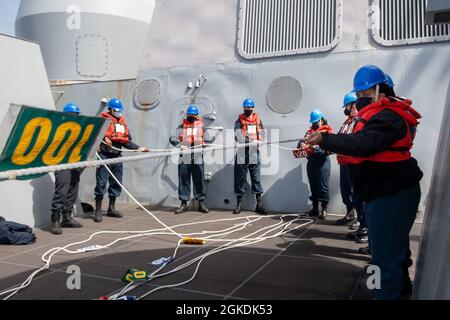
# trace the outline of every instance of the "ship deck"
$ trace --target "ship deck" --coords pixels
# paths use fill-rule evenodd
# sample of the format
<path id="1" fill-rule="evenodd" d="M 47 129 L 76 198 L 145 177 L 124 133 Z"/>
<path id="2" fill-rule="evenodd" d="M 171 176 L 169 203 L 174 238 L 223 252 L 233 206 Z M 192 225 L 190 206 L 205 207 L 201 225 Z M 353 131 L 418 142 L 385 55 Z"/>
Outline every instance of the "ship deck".
<path id="1" fill-rule="evenodd" d="M 365 268 L 370 257 L 358 253 L 357 248 L 364 246 L 347 239 L 348 227 L 335 225 L 336 216 L 330 215 L 326 221 L 317 220 L 281 236 L 244 247 L 233 248 L 207 257 L 202 263 L 194 280 L 180 287 L 164 289 L 149 295 L 145 299 L 193 300 L 202 299 L 224 300 L 275 299 L 325 299 L 350 300 L 371 299 L 371 291 L 367 289 Z M 84 299 L 88 300 L 110 295 L 123 287 L 122 277 L 129 268 L 145 269 L 150 272 L 156 269 L 151 262 L 162 257 L 171 256 L 176 245 L 177 238 L 171 235 L 151 235 L 118 242 L 107 249 L 77 254 L 60 253 L 55 255 L 49 269 L 37 275 L 31 285 L 18 293 L 11 299 L 54 299 L 61 300 Z M 38 239 L 35 244 L 27 246 L 0 246 L 0 291 L 20 284 L 37 268 L 43 265 L 41 255 L 51 248 L 87 239 L 92 233 L 104 230 L 145 230 L 161 228 L 159 224 L 144 211 L 131 204 L 118 206 L 126 214 L 123 219 L 104 217 L 103 223 L 95 223 L 89 219 L 80 219 L 84 225 L 82 229 L 64 229 L 64 235 L 55 236 L 42 229 L 34 229 Z M 169 225 L 237 217 L 229 212 L 215 210 L 206 215 L 193 211 L 174 216 L 171 209 L 160 208 L 152 212 Z M 185 281 L 194 274 L 195 265 L 172 274 L 149 282 L 132 291 L 127 295 L 139 296 L 159 286 Z M 220 245 L 209 241 L 204 245 L 182 245 L 175 261 L 165 268 L 172 268 Z M 204 230 L 220 230 L 231 226 L 233 222 L 222 221 L 184 227 L 178 230 L 188 233 Z M 69 265 L 77 265 L 81 271 L 81 289 L 69 290 L 66 285 L 71 274 L 66 273 Z M 78 248 L 94 244 L 104 245 L 126 234 L 102 234 Z M 411 250 L 416 260 L 421 223 L 415 223 L 411 235 Z M 272 217 L 255 222 L 250 228 L 260 228 L 276 222 Z M 238 232 L 239 236 L 247 235 L 249 231 L 243 230 Z M 250 216 L 252 212 L 243 212 L 240 216 Z M 409 270 L 414 277 L 414 266 Z"/>

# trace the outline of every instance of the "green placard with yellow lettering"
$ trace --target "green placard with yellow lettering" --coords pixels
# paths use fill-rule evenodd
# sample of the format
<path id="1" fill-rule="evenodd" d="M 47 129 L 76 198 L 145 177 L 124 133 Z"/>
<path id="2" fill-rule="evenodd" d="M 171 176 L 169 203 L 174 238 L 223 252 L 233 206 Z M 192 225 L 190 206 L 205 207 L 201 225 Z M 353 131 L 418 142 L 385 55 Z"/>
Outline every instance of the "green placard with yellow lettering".
<path id="1" fill-rule="evenodd" d="M 0 156 L 0 171 L 14 170 L 71 163 L 88 160 L 90 154 L 94 147 L 98 146 L 99 141 L 98 137 L 100 133 L 103 133 L 106 120 L 99 117 L 92 117 L 54 111 L 26 106 L 21 106 Z M 26 176 L 22 178 L 23 180 L 35 178 L 43 175 L 36 175 L 32 176 Z"/>

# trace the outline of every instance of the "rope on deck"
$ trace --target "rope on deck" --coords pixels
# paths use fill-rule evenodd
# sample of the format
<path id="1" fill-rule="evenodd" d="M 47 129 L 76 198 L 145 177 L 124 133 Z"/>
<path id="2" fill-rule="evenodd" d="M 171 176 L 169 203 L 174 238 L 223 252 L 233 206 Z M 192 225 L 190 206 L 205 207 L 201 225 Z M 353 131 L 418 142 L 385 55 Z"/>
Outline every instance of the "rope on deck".
<path id="1" fill-rule="evenodd" d="M 44 166 L 40 167 L 5 171 L 0 173 L 0 181 L 7 180 L 15 180 L 19 177 L 38 174 L 81 168 L 87 168 L 113 164 L 146 160 L 151 159 L 161 158 L 179 155 L 185 155 L 210 152 L 219 150 L 234 149 L 239 149 L 249 147 L 254 147 L 266 145 L 272 145 L 293 142 L 297 142 L 301 139 L 288 139 L 286 140 L 271 142 L 254 142 L 242 144 L 208 146 L 203 148 L 196 147 L 196 148 L 184 150 L 185 149 L 160 149 L 166 151 L 141 155 L 121 157 L 108 159 L 84 161 L 80 162 L 63 164 L 51 166 Z"/>

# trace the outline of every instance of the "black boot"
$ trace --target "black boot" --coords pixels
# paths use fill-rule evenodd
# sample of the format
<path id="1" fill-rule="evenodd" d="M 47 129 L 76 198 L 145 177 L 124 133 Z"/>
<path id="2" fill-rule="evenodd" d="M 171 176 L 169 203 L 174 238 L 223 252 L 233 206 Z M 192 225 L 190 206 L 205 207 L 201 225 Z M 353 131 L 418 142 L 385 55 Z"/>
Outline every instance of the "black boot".
<path id="1" fill-rule="evenodd" d="M 369 246 L 363 247 L 358 249 L 358 253 L 365 255 L 370 255 L 371 253 L 370 244 Z"/>
<path id="2" fill-rule="evenodd" d="M 102 199 L 96 198 L 96 203 L 95 210 L 93 214 L 93 220 L 98 223 L 102 222 Z"/>
<path id="3" fill-rule="evenodd" d="M 235 210 L 234 209 L 233 214 L 237 214 L 241 213 L 242 209 L 242 201 L 241 199 L 237 199 L 237 204 Z"/>
<path id="4" fill-rule="evenodd" d="M 256 199 L 257 203 L 255 211 L 259 214 L 264 215 L 268 214 L 268 211 L 263 207 L 262 202 L 261 194 L 256 194 Z"/>
<path id="5" fill-rule="evenodd" d="M 175 211 L 175 214 L 180 214 L 188 211 L 189 209 L 187 205 L 187 201 L 182 200 L 180 207 Z"/>
<path id="6" fill-rule="evenodd" d="M 72 217 L 71 212 L 63 212 L 62 216 L 61 227 L 64 228 L 81 228 L 82 226 L 82 224 L 77 221 Z"/>
<path id="7" fill-rule="evenodd" d="M 51 219 L 50 232 L 53 234 L 57 235 L 62 234 L 61 223 L 61 216 L 60 212 L 53 212 L 51 215 Z"/>
<path id="8" fill-rule="evenodd" d="M 313 202 L 313 206 L 312 209 L 305 213 L 308 216 L 317 216 L 319 215 L 318 202 Z"/>
<path id="9" fill-rule="evenodd" d="M 110 198 L 109 203 L 108 211 L 107 212 L 107 216 L 115 218 L 122 218 L 123 216 L 123 214 L 116 210 L 115 205 L 116 199 L 114 198 Z"/>
<path id="10" fill-rule="evenodd" d="M 199 203 L 198 211 L 204 213 L 208 213 L 209 211 L 207 207 L 205 206 L 204 201 L 205 200 L 200 200 Z"/>
<path id="11" fill-rule="evenodd" d="M 347 212 L 345 217 L 336 221 L 336 225 L 347 225 L 352 224 L 354 223 L 356 219 L 355 214 L 355 209 L 353 208 L 347 208 Z"/>
<path id="12" fill-rule="evenodd" d="M 360 237 L 367 236 L 368 234 L 368 230 L 369 229 L 360 227 L 357 231 L 351 232 L 347 234 L 347 238 L 356 240 L 358 238 L 362 238 Z"/>
<path id="13" fill-rule="evenodd" d="M 326 219 L 327 215 L 327 203 L 322 203 L 321 206 L 322 207 L 319 215 L 319 219 L 324 220 Z"/>

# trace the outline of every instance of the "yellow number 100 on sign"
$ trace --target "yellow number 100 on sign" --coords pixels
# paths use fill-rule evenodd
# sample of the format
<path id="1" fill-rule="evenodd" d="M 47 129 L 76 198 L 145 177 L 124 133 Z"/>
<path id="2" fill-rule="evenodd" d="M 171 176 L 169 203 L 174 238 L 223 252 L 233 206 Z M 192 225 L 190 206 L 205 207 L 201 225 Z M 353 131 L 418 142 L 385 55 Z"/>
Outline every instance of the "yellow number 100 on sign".
<path id="1" fill-rule="evenodd" d="M 24 129 L 18 144 L 14 151 L 11 161 L 13 164 L 22 166 L 32 163 L 41 153 L 43 149 L 47 144 L 52 128 L 52 123 L 50 119 L 42 117 L 37 117 L 28 122 Z M 56 165 L 62 162 L 67 154 L 79 137 L 82 130 L 80 124 L 73 122 L 66 122 L 58 126 L 54 135 L 52 142 L 42 155 L 42 162 L 46 165 Z M 69 163 L 77 162 L 81 160 L 81 150 L 89 139 L 91 135 L 94 125 L 90 123 L 86 128 L 80 140 L 71 153 L 69 159 Z M 30 147 L 33 137 L 38 129 L 40 129 L 36 141 L 29 152 L 26 152 Z M 69 131 L 69 138 L 63 143 L 64 138 Z"/>

